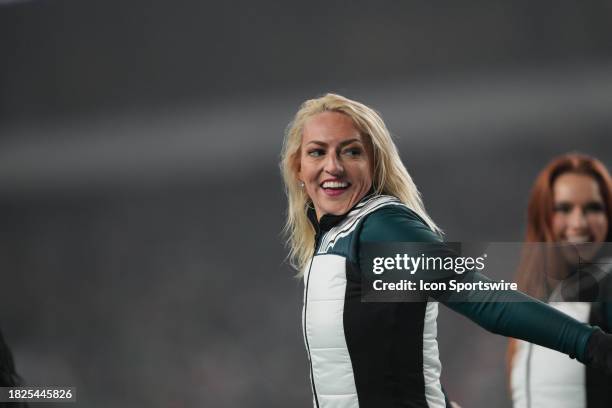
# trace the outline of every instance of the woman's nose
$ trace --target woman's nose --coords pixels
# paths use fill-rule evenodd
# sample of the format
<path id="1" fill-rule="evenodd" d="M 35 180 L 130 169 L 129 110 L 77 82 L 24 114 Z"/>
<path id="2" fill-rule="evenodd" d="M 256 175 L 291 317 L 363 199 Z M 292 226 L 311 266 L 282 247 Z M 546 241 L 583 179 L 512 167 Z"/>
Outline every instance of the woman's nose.
<path id="1" fill-rule="evenodd" d="M 587 224 L 585 216 L 583 209 L 578 206 L 576 206 L 571 213 L 568 221 L 568 225 L 571 229 L 576 230 L 583 230 L 587 228 Z"/>
<path id="2" fill-rule="evenodd" d="M 328 173 L 335 176 L 340 175 L 344 172 L 344 169 L 337 155 L 331 154 L 329 154 L 327 159 L 324 170 Z"/>

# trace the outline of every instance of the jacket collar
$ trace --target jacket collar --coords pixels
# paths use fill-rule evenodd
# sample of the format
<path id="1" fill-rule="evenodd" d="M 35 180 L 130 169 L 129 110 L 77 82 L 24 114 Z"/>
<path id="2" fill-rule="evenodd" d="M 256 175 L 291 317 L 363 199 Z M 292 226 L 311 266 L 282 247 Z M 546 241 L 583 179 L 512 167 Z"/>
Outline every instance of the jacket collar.
<path id="1" fill-rule="evenodd" d="M 344 220 L 351 211 L 358 205 L 366 201 L 371 198 L 374 194 L 374 190 L 375 189 L 371 188 L 362 199 L 353 206 L 350 210 L 343 214 L 338 215 L 328 214 L 323 214 L 320 220 L 317 220 L 316 211 L 312 205 L 308 205 L 307 216 L 309 220 L 313 226 L 317 234 L 328 231 L 332 228 L 337 225 Z"/>

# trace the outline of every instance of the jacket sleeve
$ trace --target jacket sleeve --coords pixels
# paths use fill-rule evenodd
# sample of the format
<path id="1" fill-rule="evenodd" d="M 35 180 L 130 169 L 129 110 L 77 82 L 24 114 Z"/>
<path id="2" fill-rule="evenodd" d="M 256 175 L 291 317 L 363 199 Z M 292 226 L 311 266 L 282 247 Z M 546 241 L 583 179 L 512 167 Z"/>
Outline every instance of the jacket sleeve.
<path id="1" fill-rule="evenodd" d="M 586 345 L 595 328 L 580 322 L 519 291 L 505 290 L 471 290 L 473 291 L 452 292 L 440 291 L 427 294 L 457 312 L 465 316 L 492 333 L 520 339 L 562 352 L 584 363 Z M 398 206 L 391 206 L 380 209 L 369 216 L 364 222 L 359 238 L 360 245 L 367 243 L 396 242 L 427 243 L 442 243 L 441 237 L 430 230 L 418 216 L 407 208 Z M 488 277 L 475 272 L 469 272 L 459 275 L 453 273 L 443 277 L 437 276 L 436 280 L 446 280 L 455 279 L 464 282 L 492 282 Z"/>

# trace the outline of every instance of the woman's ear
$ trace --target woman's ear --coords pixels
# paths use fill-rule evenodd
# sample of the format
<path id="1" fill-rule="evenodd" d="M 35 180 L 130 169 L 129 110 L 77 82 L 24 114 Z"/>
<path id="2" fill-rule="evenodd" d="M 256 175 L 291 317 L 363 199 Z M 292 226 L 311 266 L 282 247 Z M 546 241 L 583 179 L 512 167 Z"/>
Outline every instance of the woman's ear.
<path id="1" fill-rule="evenodd" d="M 293 155 L 292 160 L 292 167 L 295 175 L 298 182 L 302 181 L 301 172 L 301 166 L 300 151 L 298 148 L 298 151 Z"/>

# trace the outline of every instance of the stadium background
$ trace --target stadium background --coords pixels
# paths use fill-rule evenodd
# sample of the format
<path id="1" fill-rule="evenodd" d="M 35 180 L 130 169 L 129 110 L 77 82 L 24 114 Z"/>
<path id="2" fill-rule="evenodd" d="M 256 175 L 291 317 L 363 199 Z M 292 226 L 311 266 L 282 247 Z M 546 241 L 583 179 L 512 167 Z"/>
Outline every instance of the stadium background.
<path id="1" fill-rule="evenodd" d="M 284 261 L 282 227 L 285 204 L 277 164 L 284 129 L 302 100 L 333 91 L 361 101 L 381 111 L 422 194 L 428 210 L 452 241 L 519 241 L 522 237 L 527 194 L 537 171 L 555 155 L 573 150 L 593 154 L 609 165 L 612 152 L 612 4 L 608 1 L 571 2 L 485 1 L 450 2 L 334 1 L 285 2 L 99 1 L 0 1 L 0 325 L 14 353 L 19 371 L 30 385 L 75 385 L 79 407 L 163 406 L 168 407 L 308 407 L 311 403 L 307 365 L 300 325 L 302 287 Z M 444 384 L 450 396 L 465 407 L 508 407 L 503 363 L 506 340 L 489 334 L 441 306 L 439 334 Z"/>

